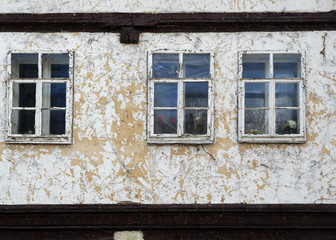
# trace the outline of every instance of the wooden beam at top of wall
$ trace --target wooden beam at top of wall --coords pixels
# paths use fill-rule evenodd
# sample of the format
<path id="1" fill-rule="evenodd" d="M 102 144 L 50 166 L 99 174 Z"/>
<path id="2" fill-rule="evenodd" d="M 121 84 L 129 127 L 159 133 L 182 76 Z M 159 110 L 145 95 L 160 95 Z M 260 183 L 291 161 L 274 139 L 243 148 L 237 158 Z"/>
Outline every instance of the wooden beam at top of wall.
<path id="1" fill-rule="evenodd" d="M 161 33 L 168 32 L 233 32 L 256 31 L 302 31 L 325 30 L 336 30 L 336 11 L 328 12 L 306 13 L 219 13 L 59 13 L 37 14 L 0 14 L 0 32 L 121 32 L 121 42 L 126 43 L 137 43 L 140 32 L 157 32 Z"/>

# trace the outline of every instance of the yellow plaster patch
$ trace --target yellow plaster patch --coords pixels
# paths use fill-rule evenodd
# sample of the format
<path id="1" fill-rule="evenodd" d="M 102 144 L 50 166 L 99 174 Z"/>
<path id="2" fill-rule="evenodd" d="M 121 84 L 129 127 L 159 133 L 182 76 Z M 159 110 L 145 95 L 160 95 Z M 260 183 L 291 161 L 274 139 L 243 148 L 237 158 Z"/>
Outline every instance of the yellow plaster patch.
<path id="1" fill-rule="evenodd" d="M 92 72 L 88 72 L 86 76 L 87 81 L 89 79 L 93 80 L 92 79 L 93 77 L 93 73 Z"/>
<path id="2" fill-rule="evenodd" d="M 131 170 L 131 174 L 136 178 L 145 177 L 145 173 L 147 173 L 142 169 L 137 166 L 136 166 L 132 169 Z"/>
<path id="3" fill-rule="evenodd" d="M 269 174 L 267 170 L 266 173 L 266 177 L 265 178 L 261 177 L 260 177 L 263 182 L 263 184 L 261 185 L 256 184 L 258 188 L 256 189 L 259 190 L 263 190 L 265 188 L 266 184 L 266 180 L 269 179 Z"/>
<path id="4" fill-rule="evenodd" d="M 182 188 L 184 184 L 184 179 L 181 179 L 179 180 L 180 188 Z"/>
<path id="5" fill-rule="evenodd" d="M 244 153 L 247 151 L 249 151 L 254 150 L 257 146 L 258 148 L 258 145 L 246 143 L 240 143 L 242 144 L 238 144 L 238 148 L 239 152 L 243 154 Z"/>
<path id="6" fill-rule="evenodd" d="M 49 191 L 46 189 L 44 189 L 47 196 L 50 197 L 50 191 Z"/>
<path id="7" fill-rule="evenodd" d="M 334 140 L 330 142 L 332 145 L 336 146 L 336 140 Z"/>
<path id="8" fill-rule="evenodd" d="M 325 154 L 328 156 L 330 156 L 330 150 L 323 146 L 319 155 L 319 156 L 323 156 Z"/>
<path id="9" fill-rule="evenodd" d="M 83 155 L 89 155 L 91 160 L 92 155 L 98 159 L 94 161 L 90 160 L 91 164 L 92 164 L 96 167 L 102 164 L 103 164 L 102 157 L 100 153 L 104 152 L 104 144 L 108 141 L 103 139 L 98 139 L 98 137 L 94 136 L 91 137 L 91 139 L 86 138 L 80 139 L 78 135 L 75 133 L 73 137 L 74 139 L 74 144 L 68 146 L 64 148 L 62 148 L 62 154 L 63 156 L 67 156 L 74 155 L 80 154 Z M 74 163 L 79 163 L 79 161 L 74 161 Z"/>
<path id="10" fill-rule="evenodd" d="M 106 53 L 105 55 L 106 57 L 106 61 L 104 66 L 104 70 L 107 72 L 111 72 L 112 70 L 109 65 L 109 62 L 110 54 Z"/>
<path id="11" fill-rule="evenodd" d="M 210 194 L 208 194 L 207 197 L 208 202 L 211 202 L 212 200 L 212 195 Z"/>
<path id="12" fill-rule="evenodd" d="M 227 137 L 223 139 L 221 138 L 217 138 L 216 141 L 216 146 L 217 146 L 222 149 L 226 151 L 228 151 L 230 148 L 235 147 L 238 145 L 229 138 L 231 137 Z"/>
<path id="13" fill-rule="evenodd" d="M 181 196 L 182 200 L 184 200 L 184 195 L 185 195 L 184 191 L 178 191 L 173 198 L 176 202 L 179 195 Z"/>
<path id="14" fill-rule="evenodd" d="M 179 145 L 175 148 L 176 147 L 171 148 L 171 153 L 170 158 L 172 158 L 174 156 L 182 156 L 189 155 L 191 151 L 189 145 L 188 147 L 186 146 L 179 146 Z"/>
<path id="15" fill-rule="evenodd" d="M 258 164 L 256 160 L 253 160 L 252 165 L 252 169 L 255 170 L 256 170 L 256 169 L 258 166 Z"/>
<path id="16" fill-rule="evenodd" d="M 308 134 L 307 137 L 307 142 L 314 142 L 318 136 L 319 134 L 320 133 L 316 133 L 312 134 Z"/>
<path id="17" fill-rule="evenodd" d="M 310 93 L 309 96 L 310 103 L 311 102 L 315 103 L 313 104 L 318 104 L 318 105 L 323 103 L 322 99 L 321 98 L 316 96 L 314 93 Z"/>
<path id="18" fill-rule="evenodd" d="M 85 174 L 89 182 L 92 182 L 93 178 L 93 176 L 96 176 L 96 174 L 92 172 L 86 172 Z"/>
<path id="19" fill-rule="evenodd" d="M 240 177 L 236 169 L 235 170 L 231 170 L 229 171 L 225 165 L 221 167 L 218 167 L 218 173 L 221 174 L 225 175 L 227 178 L 231 178 L 232 174 L 233 175 L 234 173 L 239 181 Z"/>

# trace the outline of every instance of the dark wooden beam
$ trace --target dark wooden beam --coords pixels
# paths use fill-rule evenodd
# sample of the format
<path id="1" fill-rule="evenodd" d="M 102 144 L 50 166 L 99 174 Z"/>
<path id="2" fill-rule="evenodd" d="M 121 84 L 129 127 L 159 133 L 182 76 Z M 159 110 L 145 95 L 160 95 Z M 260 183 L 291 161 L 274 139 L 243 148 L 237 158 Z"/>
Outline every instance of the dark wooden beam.
<path id="1" fill-rule="evenodd" d="M 132 27 L 121 27 L 120 42 L 123 43 L 138 43 L 139 39 L 139 31 Z"/>
<path id="2" fill-rule="evenodd" d="M 295 204 L 265 205 L 232 204 L 188 205 L 125 205 L 120 205 L 0 205 L 0 239 L 4 240 L 27 239 L 109 239 L 115 231 L 128 230 L 142 230 L 145 235 L 145 240 L 158 239 L 271 239 L 332 239 L 331 236 L 336 236 L 336 205 Z"/>
<path id="3" fill-rule="evenodd" d="M 128 44 L 127 38 L 131 44 L 136 41 L 137 33 L 146 32 L 232 32 L 259 31 L 302 31 L 325 30 L 336 30 L 336 10 L 329 12 L 303 13 L 199 13 L 159 13 L 155 14 L 147 13 L 67 13 L 33 14 L 0 14 L 0 32 L 121 32 L 122 36 L 121 41 Z M 132 27 L 133 31 L 129 31 Z"/>

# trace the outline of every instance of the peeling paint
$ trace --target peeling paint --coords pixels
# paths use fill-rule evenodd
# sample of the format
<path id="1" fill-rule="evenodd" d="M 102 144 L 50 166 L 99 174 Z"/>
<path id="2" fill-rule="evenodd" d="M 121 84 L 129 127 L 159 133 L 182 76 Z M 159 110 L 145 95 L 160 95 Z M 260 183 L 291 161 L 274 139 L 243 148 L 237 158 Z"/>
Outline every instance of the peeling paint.
<path id="1" fill-rule="evenodd" d="M 11 49 L 45 50 L 54 48 L 74 50 L 75 55 L 73 137 L 73 145 L 44 145 L 4 144 L 6 119 L 4 113 L 0 117 L 0 204 L 33 204 L 44 203 L 57 204 L 134 202 L 139 203 L 288 203 L 335 203 L 336 169 L 336 111 L 334 61 L 330 57 L 336 55 L 336 46 L 328 44 L 336 38 L 336 31 L 317 31 L 313 32 L 263 33 L 142 33 L 139 45 L 120 45 L 118 33 L 0 33 L 0 68 L 6 70 L 6 53 Z M 215 51 L 215 63 L 215 143 L 208 145 L 146 145 L 147 52 L 164 49 Z M 292 50 L 306 51 L 306 106 L 307 142 L 300 144 L 237 144 L 237 55 L 239 50 L 277 50 L 281 51 Z M 0 71 L 0 111 L 5 112 L 6 98 L 6 71 Z M 252 7 L 256 10 L 261 8 L 245 0 L 245 5 L 241 4 L 240 9 Z M 326 47 L 324 55 L 320 54 L 324 35 Z M 263 1 L 264 6 L 277 3 Z M 234 7 L 235 2 L 226 2 Z"/>

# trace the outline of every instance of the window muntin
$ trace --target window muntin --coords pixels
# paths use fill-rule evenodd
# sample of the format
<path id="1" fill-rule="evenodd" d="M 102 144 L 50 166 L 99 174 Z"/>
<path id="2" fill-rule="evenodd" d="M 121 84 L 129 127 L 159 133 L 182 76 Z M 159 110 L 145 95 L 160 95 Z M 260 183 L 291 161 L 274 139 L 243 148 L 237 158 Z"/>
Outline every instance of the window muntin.
<path id="1" fill-rule="evenodd" d="M 304 117 L 305 113 L 304 98 L 304 67 L 302 54 L 298 53 L 268 53 L 240 52 L 239 93 L 239 132 L 238 137 L 240 142 L 301 142 L 305 141 L 305 124 Z"/>
<path id="2" fill-rule="evenodd" d="M 149 115 L 147 139 L 149 143 L 187 143 L 196 144 L 211 143 L 213 140 L 213 131 L 212 126 L 213 116 L 213 54 L 209 53 L 153 53 L 149 55 L 149 69 L 148 76 L 149 94 L 148 111 Z"/>
<path id="3" fill-rule="evenodd" d="M 8 79 L 8 130 L 6 138 L 6 142 L 23 143 L 71 143 L 72 139 L 72 101 L 73 89 L 72 65 L 73 63 L 72 52 L 54 53 L 24 53 L 11 51 L 9 54 Z"/>

